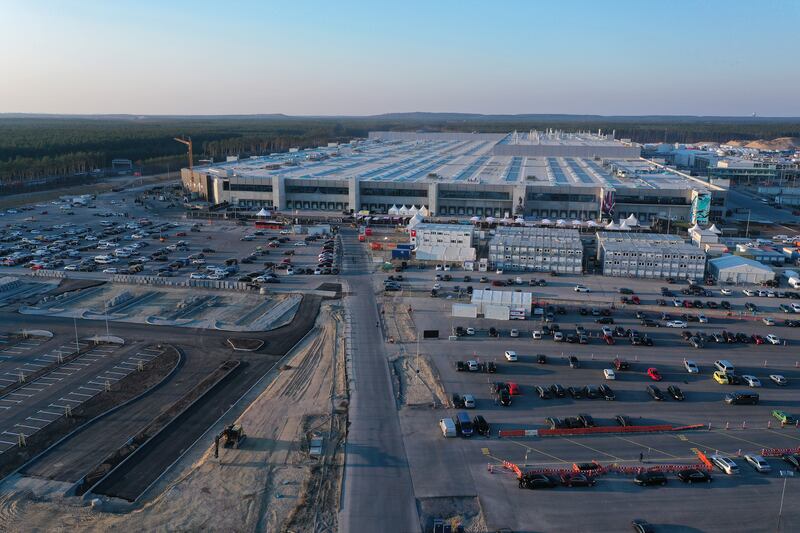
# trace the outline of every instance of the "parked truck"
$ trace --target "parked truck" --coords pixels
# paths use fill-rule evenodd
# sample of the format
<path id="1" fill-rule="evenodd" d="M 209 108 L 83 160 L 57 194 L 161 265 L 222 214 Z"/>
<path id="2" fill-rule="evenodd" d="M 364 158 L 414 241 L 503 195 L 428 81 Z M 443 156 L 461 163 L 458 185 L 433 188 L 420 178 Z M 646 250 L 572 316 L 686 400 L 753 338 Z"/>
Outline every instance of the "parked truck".
<path id="1" fill-rule="evenodd" d="M 796 289 L 800 288 L 800 274 L 793 270 L 787 270 L 783 272 L 783 276 L 786 280 L 788 285 Z"/>

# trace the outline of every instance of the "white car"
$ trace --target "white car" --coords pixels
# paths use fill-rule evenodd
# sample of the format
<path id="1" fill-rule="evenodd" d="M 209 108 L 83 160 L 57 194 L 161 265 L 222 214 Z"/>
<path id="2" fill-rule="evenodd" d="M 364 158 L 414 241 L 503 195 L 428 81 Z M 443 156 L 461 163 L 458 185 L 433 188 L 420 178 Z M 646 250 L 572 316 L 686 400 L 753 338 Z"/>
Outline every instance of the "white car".
<path id="1" fill-rule="evenodd" d="M 532 338 L 536 340 L 541 340 L 543 337 L 542 332 L 539 330 L 534 330 L 532 333 Z"/>
<path id="2" fill-rule="evenodd" d="M 438 264 L 435 266 L 435 270 L 437 271 L 441 271 L 443 270 L 443 266 Z"/>
<path id="3" fill-rule="evenodd" d="M 191 279 L 196 279 L 200 280 L 205 279 L 208 277 L 204 274 L 200 273 L 191 273 L 189 277 Z"/>
<path id="4" fill-rule="evenodd" d="M 773 374 L 769 376 L 770 380 L 777 385 L 782 386 L 784 386 L 788 384 L 788 380 L 782 375 L 777 374 Z"/>
<path id="5" fill-rule="evenodd" d="M 698 319 L 699 323 L 708 323 L 708 319 L 704 314 L 700 314 L 699 316 L 698 314 Z"/>
<path id="6" fill-rule="evenodd" d="M 510 337 L 519 337 L 519 330 L 517 329 L 511 329 L 510 332 Z"/>
<path id="7" fill-rule="evenodd" d="M 79 266 L 75 264 L 71 264 L 64 267 L 65 272 L 66 271 L 76 271 L 78 267 Z"/>
<path id="8" fill-rule="evenodd" d="M 605 325 L 602 329 L 602 334 L 605 336 L 613 336 L 613 331 L 610 327 L 606 326 Z"/>
<path id="9" fill-rule="evenodd" d="M 445 264 L 443 268 L 444 271 L 451 271 L 451 265 L 449 264 Z"/>
<path id="10" fill-rule="evenodd" d="M 518 361 L 518 357 L 515 351 L 507 350 L 504 353 L 506 360 L 510 362 L 514 362 Z"/>
<path id="11" fill-rule="evenodd" d="M 757 387 L 761 387 L 761 383 L 759 379 L 756 377 L 752 375 L 741 375 L 742 379 L 748 386 L 753 388 Z"/>
<path id="12" fill-rule="evenodd" d="M 322 270 L 318 268 L 315 268 L 313 272 L 314 275 L 320 275 L 322 274 Z"/>
<path id="13" fill-rule="evenodd" d="M 763 317 L 762 320 L 763 323 L 768 326 L 773 326 L 775 325 L 775 321 L 772 318 L 768 317 Z"/>
<path id="14" fill-rule="evenodd" d="M 590 292 L 589 288 L 583 285 L 582 285 L 579 284 L 574 287 L 574 291 L 577 292 Z"/>
<path id="15" fill-rule="evenodd" d="M 496 274 L 501 275 L 503 274 L 503 269 L 497 269 L 496 272 Z"/>
<path id="16" fill-rule="evenodd" d="M 206 263 L 205 259 L 194 259 L 193 261 L 192 259 L 192 264 L 197 265 L 202 265 L 206 264 Z"/>
<path id="17" fill-rule="evenodd" d="M 741 292 L 747 296 L 755 296 L 756 294 L 756 292 L 754 290 L 750 289 L 745 289 Z"/>
<path id="18" fill-rule="evenodd" d="M 298 241 L 293 244 L 296 247 L 303 246 L 307 246 L 307 243 L 303 241 Z"/>
<path id="19" fill-rule="evenodd" d="M 562 332 L 560 331 L 556 331 L 553 335 L 553 340 L 557 342 L 561 342 L 564 341 L 564 336 Z"/>
<path id="20" fill-rule="evenodd" d="M 731 289 L 727 288 L 723 288 L 719 291 L 724 295 L 730 295 L 734 292 Z"/>
<path id="21" fill-rule="evenodd" d="M 468 409 L 474 409 L 476 406 L 476 401 L 474 396 L 470 394 L 465 394 L 467 395 L 463 395 L 463 397 L 464 407 Z"/>
<path id="22" fill-rule="evenodd" d="M 469 360 L 466 362 L 468 370 L 472 372 L 476 372 L 479 370 L 479 366 L 477 361 L 473 360 Z"/>
<path id="23" fill-rule="evenodd" d="M 723 455 L 719 454 L 713 454 L 710 459 L 717 467 L 728 475 L 733 475 L 739 473 L 739 469 L 735 462 L 731 459 Z"/>
<path id="24" fill-rule="evenodd" d="M 674 320 L 666 322 L 666 327 L 675 328 L 685 328 L 687 327 L 687 323 L 683 321 L 677 320 Z"/>
<path id="25" fill-rule="evenodd" d="M 744 457 L 746 462 L 752 466 L 757 472 L 762 473 L 767 473 L 771 471 L 771 467 L 761 455 L 755 454 L 745 454 Z"/>
<path id="26" fill-rule="evenodd" d="M 604 378 L 607 380 L 615 380 L 616 376 L 615 375 L 615 371 L 612 369 L 605 369 L 603 370 Z"/>
<path id="27" fill-rule="evenodd" d="M 672 301 L 674 307 L 682 307 L 683 305 L 683 304 L 682 300 L 674 299 L 673 302 Z"/>
<path id="28" fill-rule="evenodd" d="M 433 285 L 433 289 L 436 290 L 441 290 L 441 285 L 440 283 L 436 283 Z"/>
<path id="29" fill-rule="evenodd" d="M 466 334 L 472 336 L 470 335 L 475 335 L 476 331 L 475 328 L 471 327 L 467 327 L 469 328 L 466 328 Z"/>
<path id="30" fill-rule="evenodd" d="M 112 274 L 116 274 L 118 273 L 118 269 L 113 267 L 109 268 L 107 268 L 102 271 L 104 273 Z"/>
<path id="31" fill-rule="evenodd" d="M 765 338 L 768 342 L 774 345 L 779 345 L 781 341 L 780 340 L 777 336 L 773 334 L 768 334 Z"/>
<path id="32" fill-rule="evenodd" d="M 699 368 L 696 363 L 692 360 L 685 360 L 684 362 L 684 366 L 687 372 L 691 374 L 699 374 L 700 372 Z"/>

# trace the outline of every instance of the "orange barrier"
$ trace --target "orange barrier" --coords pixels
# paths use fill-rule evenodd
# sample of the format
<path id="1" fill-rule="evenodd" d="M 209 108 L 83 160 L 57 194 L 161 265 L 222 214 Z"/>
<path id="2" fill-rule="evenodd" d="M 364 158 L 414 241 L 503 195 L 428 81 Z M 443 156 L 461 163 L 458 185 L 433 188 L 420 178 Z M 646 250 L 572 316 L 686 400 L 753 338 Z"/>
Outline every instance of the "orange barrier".
<path id="1" fill-rule="evenodd" d="M 525 435 L 525 430 L 501 430 L 497 433 L 499 437 L 524 437 Z"/>
<path id="2" fill-rule="evenodd" d="M 502 463 L 504 468 L 511 470 L 516 474 L 518 478 L 522 478 L 522 472 L 519 467 L 515 464 L 504 460 Z"/>
<path id="3" fill-rule="evenodd" d="M 608 426 L 588 428 L 552 429 L 544 429 L 538 430 L 538 435 L 543 436 L 577 435 L 598 434 L 621 433 L 635 433 L 656 432 L 671 431 L 675 428 L 669 425 L 656 425 L 652 426 Z"/>
<path id="4" fill-rule="evenodd" d="M 760 454 L 765 457 L 778 457 L 784 455 L 795 454 L 800 453 L 800 447 L 795 448 L 791 448 L 781 449 L 774 448 L 766 449 L 762 449 Z"/>
<path id="5" fill-rule="evenodd" d="M 673 431 L 680 431 L 691 430 L 702 429 L 706 427 L 706 425 L 702 424 L 696 424 L 692 425 L 675 427 L 672 428 Z"/>
<path id="6" fill-rule="evenodd" d="M 696 451 L 698 457 L 705 466 L 709 469 L 713 469 L 713 465 L 706 455 L 706 454 L 698 450 Z"/>

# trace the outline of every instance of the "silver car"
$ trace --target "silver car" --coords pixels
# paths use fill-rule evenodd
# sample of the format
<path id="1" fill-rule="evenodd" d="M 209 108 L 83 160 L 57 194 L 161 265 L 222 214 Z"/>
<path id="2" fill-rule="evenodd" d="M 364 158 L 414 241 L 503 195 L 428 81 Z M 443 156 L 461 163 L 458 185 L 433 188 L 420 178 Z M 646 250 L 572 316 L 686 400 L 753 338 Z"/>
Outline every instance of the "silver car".
<path id="1" fill-rule="evenodd" d="M 752 466 L 757 472 L 762 473 L 767 473 L 771 471 L 771 467 L 761 455 L 755 454 L 745 454 L 744 459 L 745 457 L 746 462 Z"/>

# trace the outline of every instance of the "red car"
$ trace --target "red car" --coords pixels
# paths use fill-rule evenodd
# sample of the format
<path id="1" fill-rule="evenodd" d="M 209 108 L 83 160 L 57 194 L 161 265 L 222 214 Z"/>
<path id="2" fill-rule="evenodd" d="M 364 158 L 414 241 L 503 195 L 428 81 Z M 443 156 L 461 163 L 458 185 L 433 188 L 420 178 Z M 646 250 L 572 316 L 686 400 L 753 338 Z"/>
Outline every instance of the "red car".
<path id="1" fill-rule="evenodd" d="M 763 337 L 759 335 L 753 335 L 752 338 L 756 345 L 764 344 L 766 342 L 765 341 Z"/>
<path id="2" fill-rule="evenodd" d="M 614 345 L 615 343 L 613 336 L 609 335 L 604 335 L 603 337 L 605 341 L 608 345 Z"/>
<path id="3" fill-rule="evenodd" d="M 502 281 L 498 280 L 494 280 L 492 283 L 493 286 L 505 286 L 505 283 Z"/>
<path id="4" fill-rule="evenodd" d="M 693 308 L 693 304 L 692 302 L 688 300 L 684 300 L 683 302 L 683 306 L 686 308 Z"/>
<path id="5" fill-rule="evenodd" d="M 660 381 L 663 379 L 659 372 L 657 368 L 653 367 L 649 367 L 647 371 L 647 374 L 652 380 L 656 381 Z"/>
<path id="6" fill-rule="evenodd" d="M 635 304 L 639 305 L 641 302 L 638 296 L 632 296 L 630 300 L 633 304 Z"/>
<path id="7" fill-rule="evenodd" d="M 520 395 L 521 393 L 519 385 L 513 382 L 509 382 L 507 383 L 506 383 L 508 391 L 512 396 L 515 395 Z"/>

